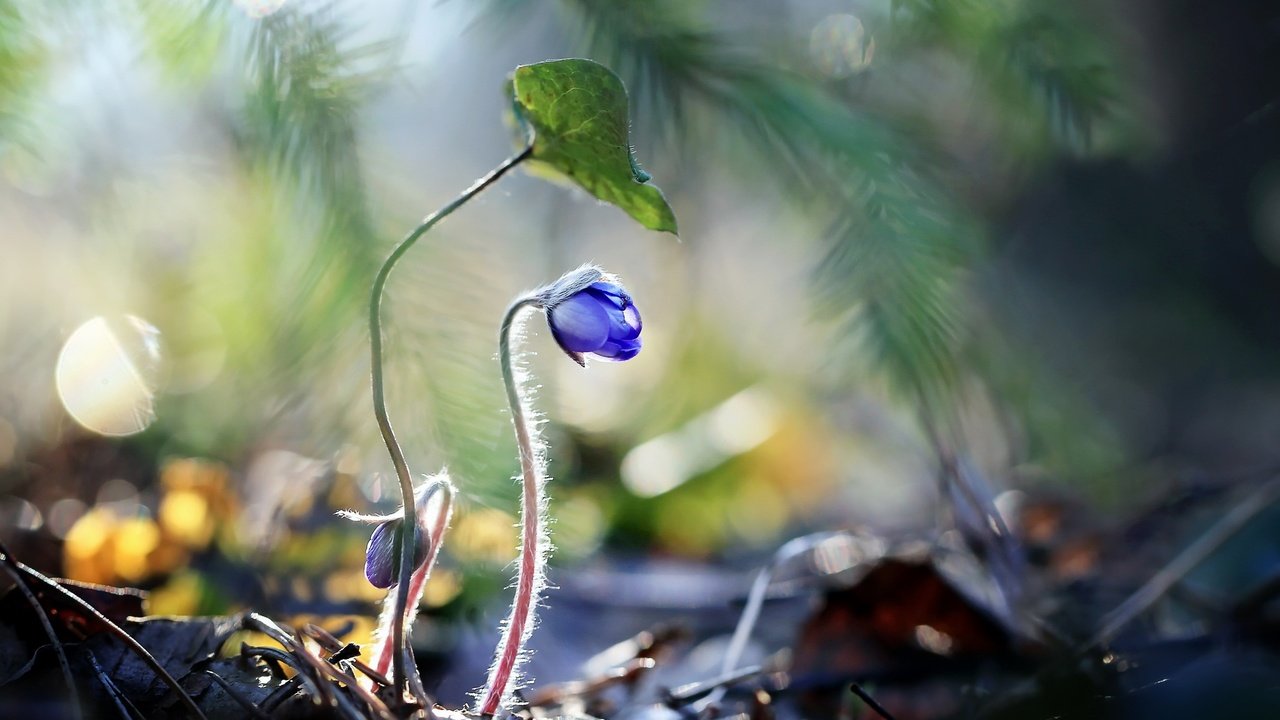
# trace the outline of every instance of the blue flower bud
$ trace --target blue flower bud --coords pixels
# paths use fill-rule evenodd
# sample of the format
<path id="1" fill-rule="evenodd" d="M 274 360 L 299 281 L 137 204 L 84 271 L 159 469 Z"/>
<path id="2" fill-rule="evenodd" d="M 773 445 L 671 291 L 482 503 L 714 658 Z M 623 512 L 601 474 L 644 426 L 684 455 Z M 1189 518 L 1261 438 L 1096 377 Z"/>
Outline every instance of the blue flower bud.
<path id="1" fill-rule="evenodd" d="M 384 589 L 396 584 L 401 545 L 401 528 L 404 521 L 400 518 L 396 518 L 381 523 L 376 527 L 367 546 L 365 570 L 366 577 L 373 586 Z M 420 530 L 417 534 L 419 541 L 415 550 L 414 564 L 415 568 L 425 560 L 430 544 L 430 539 Z"/>
<path id="2" fill-rule="evenodd" d="M 589 353 L 610 361 L 623 361 L 633 358 L 641 348 L 640 332 L 642 327 L 641 318 L 629 294 L 619 285 L 602 280 L 594 282 L 582 290 L 549 307 L 547 315 L 552 334 L 559 345 L 570 357 L 580 364 L 584 364 L 583 353 Z"/>

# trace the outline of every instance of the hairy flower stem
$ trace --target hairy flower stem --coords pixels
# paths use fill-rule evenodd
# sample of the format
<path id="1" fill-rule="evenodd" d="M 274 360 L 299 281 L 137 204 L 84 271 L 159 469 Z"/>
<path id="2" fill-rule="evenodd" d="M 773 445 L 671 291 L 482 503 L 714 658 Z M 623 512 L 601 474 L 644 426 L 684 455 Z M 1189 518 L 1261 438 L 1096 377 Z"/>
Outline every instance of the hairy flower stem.
<path id="1" fill-rule="evenodd" d="M 401 258 L 424 233 L 532 154 L 531 143 L 481 178 L 451 202 L 427 217 L 398 244 L 381 267 L 372 286 L 368 320 L 370 329 L 372 394 L 375 418 L 391 458 L 401 489 L 405 516 L 404 528 L 416 528 L 413 489 L 409 467 L 390 423 L 385 400 L 381 319 L 381 305 L 385 287 L 391 271 Z M 415 532 L 403 532 L 396 590 L 396 612 L 394 616 L 392 665 L 397 701 L 403 701 L 406 682 L 405 652 L 406 640 L 404 617 L 413 565 Z"/>
<path id="2" fill-rule="evenodd" d="M 534 449 L 524 403 L 515 374 L 511 349 L 511 336 L 517 317 L 522 310 L 539 305 L 534 296 L 525 296 L 516 300 L 508 309 L 500 327 L 499 340 L 499 358 L 516 436 L 522 475 L 521 527 L 522 533 L 516 592 L 511 609 L 486 686 L 481 706 L 481 715 L 487 717 L 496 714 L 510 684 L 524 644 L 531 632 L 537 596 L 543 583 L 545 553 L 542 547 L 540 525 L 543 500 L 543 480 L 539 457 Z"/>
<path id="3" fill-rule="evenodd" d="M 437 558 L 450 522 L 454 492 L 453 484 L 446 479 L 436 481 L 426 489 L 424 497 L 418 502 L 421 507 L 426 508 L 435 494 L 442 493 L 428 536 L 431 540 L 426 556 L 420 566 L 412 572 L 407 601 L 403 613 L 406 626 L 411 626 L 416 614 L 418 605 Z M 396 609 L 393 595 L 389 594 L 385 601 L 375 636 L 376 643 L 370 661 L 373 668 L 384 675 L 388 672 L 394 652 L 394 621 Z M 410 685 L 415 684 L 417 674 L 411 670 L 408 675 Z"/>

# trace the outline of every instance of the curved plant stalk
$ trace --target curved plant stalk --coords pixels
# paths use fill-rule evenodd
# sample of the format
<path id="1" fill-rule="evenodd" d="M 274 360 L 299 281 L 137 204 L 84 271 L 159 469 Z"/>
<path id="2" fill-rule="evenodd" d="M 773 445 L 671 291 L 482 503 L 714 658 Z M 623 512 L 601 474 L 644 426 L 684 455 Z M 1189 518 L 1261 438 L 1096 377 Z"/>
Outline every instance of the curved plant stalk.
<path id="1" fill-rule="evenodd" d="M 523 649 L 533 629 L 535 612 L 541 592 L 545 586 L 545 560 L 550 551 L 545 515 L 546 452 L 529 417 L 531 411 L 521 391 L 523 376 L 518 377 L 512 351 L 513 335 L 517 333 L 519 316 L 528 307 L 550 312 L 597 281 L 608 277 L 598 266 L 584 265 L 564 275 L 555 282 L 520 296 L 507 309 L 499 328 L 499 359 L 517 443 L 521 468 L 521 545 L 515 596 L 484 688 L 481 693 L 480 714 L 487 717 L 498 713 L 518 675 L 517 668 L 523 658 Z M 581 354 L 566 350 L 570 357 L 582 364 Z"/>
<path id="2" fill-rule="evenodd" d="M 419 238 L 435 225 L 532 154 L 532 143 L 481 178 L 447 205 L 427 217 L 398 244 L 381 266 L 372 286 L 368 319 L 370 332 L 372 396 L 376 421 L 391 458 L 401 488 L 406 527 L 416 527 L 412 480 L 407 462 L 390 423 L 385 400 L 381 319 L 380 311 L 385 287 L 392 269 Z M 415 533 L 403 532 L 392 634 L 393 642 L 392 665 L 397 700 L 403 700 L 406 680 L 405 657 L 406 637 L 404 619 L 412 570 Z"/>
<path id="3" fill-rule="evenodd" d="M 515 432 L 521 468 L 522 499 L 521 504 L 521 546 L 516 593 L 497 653 L 486 684 L 480 708 L 482 716 L 492 716 L 498 711 L 516 674 L 516 667 L 521 659 L 521 650 L 532 632 L 537 597 L 545 585 L 544 565 L 549 549 L 542 515 L 544 511 L 545 457 L 540 444 L 535 442 L 536 430 L 531 427 L 527 417 L 527 409 L 512 357 L 512 336 L 518 316 L 524 309 L 539 306 L 536 295 L 529 294 L 516 299 L 508 309 L 500 326 L 499 341 L 499 359 Z"/>

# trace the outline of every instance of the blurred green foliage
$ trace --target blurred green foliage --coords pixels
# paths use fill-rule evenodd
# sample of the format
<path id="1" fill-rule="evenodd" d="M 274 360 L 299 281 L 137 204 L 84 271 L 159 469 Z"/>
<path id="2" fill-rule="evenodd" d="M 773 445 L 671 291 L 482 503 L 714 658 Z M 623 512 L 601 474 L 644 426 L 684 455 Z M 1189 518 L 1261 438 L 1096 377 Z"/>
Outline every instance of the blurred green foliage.
<path id="1" fill-rule="evenodd" d="M 328 461 L 356 448 L 361 503 L 385 503 L 387 471 L 369 412 L 367 338 L 362 323 L 369 281 L 393 238 L 508 153 L 498 129 L 505 72 L 528 61 L 581 53 L 617 71 L 633 97 L 636 151 L 685 219 L 683 242 L 622 229 L 558 195 L 510 180 L 416 249 L 387 291 L 391 413 L 418 468 L 448 463 L 474 506 L 514 510 L 514 457 L 493 356 L 497 318 L 508 297 L 587 259 L 599 259 L 628 279 L 646 316 L 646 354 L 635 373 L 577 375 L 536 358 L 564 501 L 586 518 L 594 506 L 602 527 L 575 541 L 585 554 L 601 540 L 703 556 L 736 544 L 769 544 L 795 523 L 838 520 L 814 498 L 874 485 L 890 495 L 903 476 L 930 487 L 920 413 L 960 444 L 975 396 L 997 407 L 976 429 L 1013 447 L 1000 459 L 1070 476 L 1112 466 L 1124 453 L 1086 403 L 1075 404 L 1030 351 L 1005 340 L 970 282 L 989 250 L 988 228 L 1011 186 L 1054 157 L 1125 145 L 1132 132 L 1103 39 L 1072 8 L 1047 0 L 993 3 L 906 0 L 800 10 L 757 4 L 728 18 L 724 2 L 494 1 L 464 23 L 453 10 L 288 1 L 262 18 L 243 11 L 253 3 L 135 1 L 114 9 L 0 4 L 0 161 L 13 186 L 3 192 L 15 256 L 56 270 L 12 284 L 11 297 L 64 295 L 0 326 L 11 377 L 45 378 L 64 331 L 95 313 L 137 312 L 162 330 L 171 364 L 148 439 L 152 453 L 211 456 L 241 467 L 267 448 L 282 446 Z M 682 428 L 746 388 L 760 384 L 776 402 L 772 439 L 726 455 L 671 493 L 641 500 L 617 483 L 618 467 L 631 447 Z M 130 96 L 155 102 L 140 125 L 111 136 L 125 159 L 94 164 L 71 128 L 33 126 L 42 105 L 87 114 L 110 102 L 91 89 L 59 97 L 52 76 L 75 80 L 120 56 L 68 50 L 99 36 L 106 48 L 123 48 Z M 29 452 L 68 433 L 47 384 L 34 384 L 20 403 L 45 410 L 11 418 Z M 744 525 L 741 494 L 783 512 Z M 484 42 L 513 45 L 490 73 Z M 454 49 L 424 61 L 413 53 L 432 43 Z M 27 172 L 54 180 L 29 193 Z M 663 538 L 680 527 L 701 529 L 699 537 Z"/>

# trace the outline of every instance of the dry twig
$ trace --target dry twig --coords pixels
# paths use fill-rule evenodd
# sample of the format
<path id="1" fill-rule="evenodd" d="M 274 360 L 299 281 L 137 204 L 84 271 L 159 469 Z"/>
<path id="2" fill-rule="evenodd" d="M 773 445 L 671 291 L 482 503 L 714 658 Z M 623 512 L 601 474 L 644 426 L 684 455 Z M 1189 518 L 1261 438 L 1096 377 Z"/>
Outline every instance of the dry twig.
<path id="1" fill-rule="evenodd" d="M 191 715 L 198 720 L 208 720 L 193 699 L 156 659 L 151 653 L 129 634 L 87 602 L 50 578 L 12 558 L 6 546 L 0 543 L 0 551 L 12 566 L 31 578 L 60 594 L 84 611 L 93 616 L 109 633 L 123 642 L 149 666 L 175 693 Z"/>
<path id="2" fill-rule="evenodd" d="M 14 581 L 17 588 L 33 609 L 57 657 L 70 698 L 73 718 L 83 717 L 78 690 L 64 649 L 53 628 L 45 610 L 26 583 L 21 568 L 5 545 L 0 542 L 0 552 L 3 552 L 3 567 Z"/>

